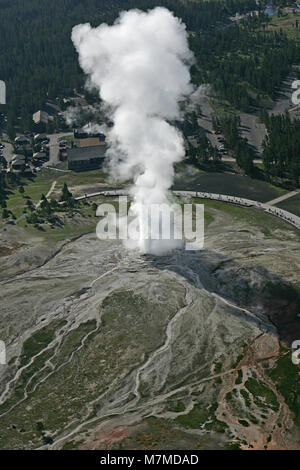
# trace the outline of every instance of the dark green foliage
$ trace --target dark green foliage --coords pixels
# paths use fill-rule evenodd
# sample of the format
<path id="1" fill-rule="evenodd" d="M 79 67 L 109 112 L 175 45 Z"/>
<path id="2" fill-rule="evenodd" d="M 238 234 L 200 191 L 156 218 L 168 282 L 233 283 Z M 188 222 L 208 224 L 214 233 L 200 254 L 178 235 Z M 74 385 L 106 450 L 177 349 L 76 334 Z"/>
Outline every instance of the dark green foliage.
<path id="1" fill-rule="evenodd" d="M 226 445 L 226 449 L 229 450 L 240 450 L 240 443 L 235 441 L 231 441 L 233 442 L 228 442 Z"/>
<path id="2" fill-rule="evenodd" d="M 31 357 L 36 355 L 42 350 L 53 340 L 55 333 L 55 327 L 48 327 L 48 326 L 41 329 L 35 333 L 29 338 L 25 341 L 23 345 L 23 349 L 20 360 L 22 366 L 28 363 Z"/>
<path id="3" fill-rule="evenodd" d="M 263 291 L 268 297 L 287 301 L 288 302 L 293 302 L 297 303 L 300 309 L 300 292 L 297 288 L 290 284 L 281 282 L 268 282 L 265 286 Z"/>
<path id="4" fill-rule="evenodd" d="M 214 402 L 210 407 L 204 407 L 201 403 L 195 404 L 193 408 L 188 414 L 179 416 L 175 419 L 179 424 L 185 427 L 195 429 L 200 429 L 205 423 L 205 429 L 209 430 L 213 430 L 219 433 L 223 433 L 226 431 L 227 427 L 226 423 L 220 421 L 216 418 L 215 413 L 218 407 L 218 403 Z"/>
<path id="5" fill-rule="evenodd" d="M 277 400 L 276 396 L 272 390 L 268 388 L 265 384 L 260 381 L 250 377 L 245 383 L 245 386 L 247 389 L 253 396 L 255 403 L 259 406 L 273 409 L 274 411 L 278 411 L 279 407 L 279 404 Z"/>
<path id="6" fill-rule="evenodd" d="M 28 208 L 31 212 L 35 209 L 34 208 L 32 201 L 29 199 L 27 199 L 26 204 Z"/>
<path id="7" fill-rule="evenodd" d="M 236 379 L 235 384 L 238 385 L 242 383 L 243 373 L 241 369 L 239 369 L 238 372 L 238 377 Z"/>
<path id="8" fill-rule="evenodd" d="M 54 442 L 52 437 L 50 436 L 43 435 L 43 440 L 44 444 L 50 444 L 50 445 L 54 443 L 52 442 Z"/>
<path id="9" fill-rule="evenodd" d="M 3 219 L 7 219 L 9 217 L 10 213 L 11 212 L 6 209 L 3 209 L 2 213 L 2 217 Z"/>
<path id="10" fill-rule="evenodd" d="M 267 135 L 264 140 L 263 145 L 263 160 L 266 171 L 269 175 L 282 178 L 288 178 L 292 180 L 297 184 L 299 183 L 300 171 L 300 121 L 291 119 L 287 112 L 285 115 L 269 116 L 265 113 L 261 116 L 267 128 Z"/>
<path id="11" fill-rule="evenodd" d="M 135 8 L 147 10 L 156 6 L 166 6 L 185 22 L 189 30 L 194 31 L 211 29 L 213 25 L 226 22 L 229 15 L 233 14 L 238 10 L 243 11 L 256 8 L 255 0 L 231 0 L 221 4 L 218 0 L 200 3 L 186 2 L 175 0 L 76 0 L 57 0 L 53 3 L 46 0 L 16 0 L 12 1 L 0 0 L 0 29 L 1 33 L 0 50 L 0 62 L 1 78 L 7 82 L 8 134 L 12 140 L 15 136 L 14 125 L 18 123 L 17 117 L 20 116 L 20 124 L 23 129 L 33 130 L 34 125 L 31 117 L 32 113 L 42 108 L 47 99 L 61 98 L 67 95 L 72 95 L 74 88 L 81 89 L 84 82 L 83 74 L 78 64 L 77 56 L 71 40 L 72 27 L 79 23 L 90 22 L 94 27 L 104 22 L 113 24 L 120 11 Z"/>
<path id="12" fill-rule="evenodd" d="M 247 408 L 250 408 L 251 404 L 251 400 L 250 400 L 248 392 L 244 389 L 243 388 L 240 392 L 243 398 L 244 398 L 245 404 Z"/>
<path id="13" fill-rule="evenodd" d="M 241 419 L 239 419 L 238 422 L 245 427 L 249 427 L 249 425 L 248 421 Z"/>
<path id="14" fill-rule="evenodd" d="M 289 351 L 287 354 L 283 354 L 277 359 L 276 367 L 268 372 L 270 376 L 276 385 L 279 391 L 284 398 L 286 403 L 290 409 L 294 414 L 294 420 L 298 427 L 300 427 L 300 394 L 299 396 L 300 387 L 299 366 L 292 363 L 291 357 L 291 353 Z"/>
<path id="15" fill-rule="evenodd" d="M 211 83 L 214 87 L 214 91 L 218 97 L 226 99 L 235 107 L 246 111 L 255 105 L 259 105 L 263 94 L 275 99 L 276 89 L 291 70 L 292 65 L 299 60 L 299 44 L 286 36 L 283 32 L 263 31 L 262 27 L 267 22 L 266 18 L 261 16 L 250 20 L 238 26 L 217 30 L 212 34 L 206 31 L 197 34 L 190 38 L 190 42 L 198 60 L 198 67 L 193 69 L 194 80 L 198 83 Z M 250 94 L 249 90 L 256 90 L 257 96 Z"/>
<path id="16" fill-rule="evenodd" d="M 213 126 L 216 132 L 222 132 L 225 138 L 228 149 L 232 151 L 236 159 L 237 164 L 248 174 L 251 175 L 253 172 L 253 152 L 248 143 L 246 139 L 241 137 L 239 129 L 240 123 L 240 119 L 237 115 L 227 114 L 222 115 L 218 116 L 217 115 L 213 116 Z"/>
<path id="17" fill-rule="evenodd" d="M 73 197 L 71 192 L 70 192 L 66 183 L 65 182 L 62 190 L 62 194 L 60 200 L 65 202 L 70 203 Z"/>
<path id="18" fill-rule="evenodd" d="M 40 421 L 39 420 L 36 424 L 36 428 L 38 432 L 42 432 L 44 430 L 44 426 L 42 422 Z"/>

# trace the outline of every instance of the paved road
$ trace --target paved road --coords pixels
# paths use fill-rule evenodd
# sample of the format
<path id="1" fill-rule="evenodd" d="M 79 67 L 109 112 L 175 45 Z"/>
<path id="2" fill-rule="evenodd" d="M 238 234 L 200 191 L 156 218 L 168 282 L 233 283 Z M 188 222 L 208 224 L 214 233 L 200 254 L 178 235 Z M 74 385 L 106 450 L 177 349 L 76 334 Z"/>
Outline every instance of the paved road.
<path id="1" fill-rule="evenodd" d="M 5 148 L 3 149 L 2 150 L 3 155 L 6 160 L 8 164 L 10 163 L 14 152 L 13 151 L 13 145 L 9 143 L 5 142 L 2 143 L 5 145 Z"/>
<path id="2" fill-rule="evenodd" d="M 293 108 L 295 108 L 291 100 L 293 91 L 294 91 L 292 87 L 292 82 L 297 79 L 297 75 L 294 69 L 283 81 L 278 91 L 278 96 L 275 102 L 274 106 L 269 112 L 270 116 L 272 114 L 276 115 L 283 114 L 288 109 L 291 113 Z"/>
<path id="3" fill-rule="evenodd" d="M 265 135 L 265 128 L 264 124 L 257 122 L 257 116 L 247 113 L 240 113 L 241 121 L 241 133 L 243 137 L 247 138 L 249 144 L 253 146 L 259 153 L 262 149 L 262 141 Z M 207 138 L 208 138 L 213 146 L 218 147 L 222 144 L 218 141 L 218 136 L 213 132 L 212 121 L 212 115 L 215 112 L 209 102 L 208 97 L 202 96 L 200 101 L 201 115 L 198 119 L 198 124 L 205 130 Z M 235 161 L 234 159 L 230 159 L 230 157 L 222 157 L 222 161 Z M 260 159 L 254 161 L 254 163 L 261 163 Z M 224 137 L 221 134 L 220 137 Z"/>
<path id="4" fill-rule="evenodd" d="M 44 166 L 49 166 L 53 165 L 53 166 L 59 162 L 58 156 L 59 150 L 59 146 L 58 139 L 62 138 L 64 136 L 73 135 L 73 133 L 71 132 L 62 132 L 64 133 L 59 133 L 50 135 L 48 136 L 50 140 L 49 145 L 50 153 L 49 157 L 49 161 L 44 164 Z M 13 145 L 6 142 L 4 142 L 5 147 L 2 151 L 5 158 L 8 164 L 9 164 L 12 158 L 13 152 Z"/>
<path id="5" fill-rule="evenodd" d="M 206 131 L 206 135 L 207 137 L 210 141 L 212 145 L 217 147 L 220 146 L 220 142 L 218 141 L 217 136 L 213 131 L 212 123 L 212 119 L 211 117 L 214 112 L 208 100 L 208 97 L 204 96 L 202 96 L 200 101 L 199 103 L 201 111 L 201 116 L 199 116 L 198 121 L 199 126 L 200 126 Z"/>
<path id="6" fill-rule="evenodd" d="M 65 136 L 73 135 L 73 132 L 64 132 L 62 133 L 52 134 L 48 136 L 50 140 L 49 144 L 50 152 L 49 157 L 49 161 L 43 166 L 49 166 L 57 164 L 59 161 L 58 154 L 59 156 L 59 146 L 58 139 L 59 139 Z"/>
<path id="7" fill-rule="evenodd" d="M 258 116 L 254 114 L 246 113 L 240 113 L 241 125 L 240 127 L 241 131 L 241 135 L 248 140 L 248 142 L 254 149 L 259 155 L 262 151 L 262 143 L 266 133 L 265 125 L 259 122 L 258 121 Z"/>

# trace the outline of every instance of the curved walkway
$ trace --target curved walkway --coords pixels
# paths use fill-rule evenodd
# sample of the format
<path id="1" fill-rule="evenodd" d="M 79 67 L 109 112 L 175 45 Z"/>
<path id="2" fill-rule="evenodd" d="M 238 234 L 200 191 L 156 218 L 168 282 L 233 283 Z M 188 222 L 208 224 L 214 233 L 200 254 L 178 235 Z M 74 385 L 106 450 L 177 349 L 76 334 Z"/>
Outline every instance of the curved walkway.
<path id="1" fill-rule="evenodd" d="M 225 195 L 206 192 L 182 191 L 172 191 L 173 195 L 181 197 L 195 197 L 205 199 L 215 200 L 228 203 L 235 204 L 245 207 L 252 207 L 263 211 L 269 214 L 279 218 L 292 225 L 300 230 L 300 217 L 282 209 L 276 207 L 269 204 L 238 197 Z M 100 191 L 95 193 L 87 194 L 83 196 L 75 198 L 77 200 L 81 200 L 98 196 L 122 196 L 129 195 L 129 191 L 126 189 L 119 189 L 107 191 Z"/>
<path id="2" fill-rule="evenodd" d="M 299 194 L 300 194 L 299 190 L 293 190 L 295 191 L 291 191 L 283 195 L 271 200 L 266 203 L 269 205 L 275 205 L 285 200 L 295 196 Z"/>
<path id="3" fill-rule="evenodd" d="M 50 188 L 45 197 L 46 197 L 46 199 L 50 196 L 55 188 L 57 182 L 55 179 L 52 184 Z M 42 198 L 35 206 L 37 208 L 39 208 L 42 202 Z"/>

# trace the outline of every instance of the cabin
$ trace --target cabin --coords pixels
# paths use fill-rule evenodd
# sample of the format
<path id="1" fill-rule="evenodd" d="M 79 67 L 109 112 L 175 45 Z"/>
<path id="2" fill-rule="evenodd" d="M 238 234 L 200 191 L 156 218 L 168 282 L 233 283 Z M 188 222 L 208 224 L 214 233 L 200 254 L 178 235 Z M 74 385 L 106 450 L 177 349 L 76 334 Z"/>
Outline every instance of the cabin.
<path id="1" fill-rule="evenodd" d="M 50 118 L 49 114 L 45 111 L 41 110 L 39 110 L 33 114 L 32 118 L 35 123 L 35 124 L 39 124 L 44 123 L 42 124 L 47 124 Z"/>
<path id="2" fill-rule="evenodd" d="M 31 169 L 29 165 L 29 164 L 26 163 L 26 157 L 23 155 L 17 154 L 19 155 L 14 155 L 10 163 L 10 167 L 9 169 L 12 173 L 16 174 L 27 173 L 31 173 Z"/>

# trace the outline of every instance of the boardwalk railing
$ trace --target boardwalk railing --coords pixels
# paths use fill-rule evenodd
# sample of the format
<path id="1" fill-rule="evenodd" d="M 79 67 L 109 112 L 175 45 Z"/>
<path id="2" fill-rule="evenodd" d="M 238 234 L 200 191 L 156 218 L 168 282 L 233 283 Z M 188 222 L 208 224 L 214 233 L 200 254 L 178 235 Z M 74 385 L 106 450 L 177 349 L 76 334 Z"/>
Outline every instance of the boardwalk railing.
<path id="1" fill-rule="evenodd" d="M 261 202 L 233 196 L 205 192 L 183 191 L 177 190 L 179 191 L 172 191 L 172 195 L 180 197 L 189 197 L 213 200 L 239 205 L 245 207 L 253 207 L 283 220 L 300 230 L 300 217 L 297 216 L 289 212 L 274 206 L 269 205 Z M 122 196 L 129 195 L 129 191 L 126 189 L 105 190 L 94 193 L 88 194 L 75 198 L 77 200 L 81 200 L 98 196 Z"/>

